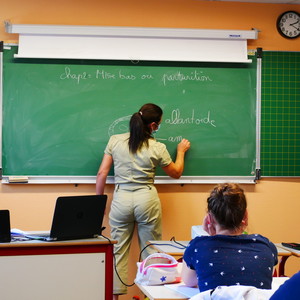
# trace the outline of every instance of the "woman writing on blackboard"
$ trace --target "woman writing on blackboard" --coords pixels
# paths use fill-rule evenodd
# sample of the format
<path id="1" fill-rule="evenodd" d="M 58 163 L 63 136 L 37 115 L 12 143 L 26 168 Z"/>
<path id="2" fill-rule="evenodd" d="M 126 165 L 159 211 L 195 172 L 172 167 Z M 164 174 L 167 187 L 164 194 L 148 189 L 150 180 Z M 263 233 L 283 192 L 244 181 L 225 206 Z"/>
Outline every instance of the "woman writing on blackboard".
<path id="1" fill-rule="evenodd" d="M 114 300 L 118 299 L 118 295 L 127 293 L 127 287 L 123 283 L 127 282 L 128 259 L 129 251 L 135 224 L 137 224 L 139 243 L 141 250 L 145 247 L 148 240 L 161 240 L 161 206 L 157 191 L 154 185 L 155 170 L 157 166 L 161 166 L 165 173 L 173 178 L 179 178 L 182 174 L 184 167 L 184 159 L 186 151 L 190 148 L 190 142 L 184 138 L 177 146 L 177 154 L 175 162 L 173 162 L 165 145 L 157 141 L 153 138 L 153 134 L 158 130 L 162 119 L 162 110 L 159 106 L 150 103 L 142 106 L 139 111 L 133 114 L 130 120 L 130 132 L 128 133 L 111 136 L 104 152 L 104 156 L 97 175 L 96 186 L 96 194 L 103 194 L 106 180 L 112 164 L 114 164 L 114 170 L 115 188 L 109 216 L 109 220 L 112 238 L 118 241 L 115 247 L 116 264 L 118 274 L 115 274 L 114 281 Z M 142 254 L 143 259 L 152 253 L 149 246 Z"/>

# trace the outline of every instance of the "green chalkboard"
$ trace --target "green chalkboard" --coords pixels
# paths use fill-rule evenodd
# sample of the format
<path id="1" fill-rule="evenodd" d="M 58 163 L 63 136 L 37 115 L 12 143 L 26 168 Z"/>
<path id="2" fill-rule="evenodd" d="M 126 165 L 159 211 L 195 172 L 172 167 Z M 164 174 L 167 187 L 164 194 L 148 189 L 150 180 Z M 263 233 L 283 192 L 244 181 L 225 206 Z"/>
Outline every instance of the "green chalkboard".
<path id="1" fill-rule="evenodd" d="M 164 111 L 162 127 L 155 137 L 166 145 L 174 159 L 177 144 L 183 137 L 191 140 L 192 146 L 187 155 L 184 176 L 254 176 L 256 165 L 256 60 L 249 64 L 207 63 L 182 63 L 58 60 L 15 59 L 16 47 L 4 50 L 3 75 L 3 145 L 2 150 L 3 174 L 9 176 L 15 175 L 38 176 L 95 176 L 102 158 L 104 149 L 110 135 L 128 131 L 129 116 L 145 103 L 152 102 L 161 106 Z M 158 170 L 158 174 L 163 175 L 162 170 Z"/>
<path id="2" fill-rule="evenodd" d="M 300 80 L 300 52 L 292 52 L 264 51 L 262 61 L 261 123 L 261 176 L 300 176 Z"/>

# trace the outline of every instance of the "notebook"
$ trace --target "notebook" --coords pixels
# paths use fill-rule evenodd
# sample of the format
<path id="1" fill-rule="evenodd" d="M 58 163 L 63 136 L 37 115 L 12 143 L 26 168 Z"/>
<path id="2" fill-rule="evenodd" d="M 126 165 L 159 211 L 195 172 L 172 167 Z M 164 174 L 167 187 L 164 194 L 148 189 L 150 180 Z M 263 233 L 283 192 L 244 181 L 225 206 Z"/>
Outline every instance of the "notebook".
<path id="1" fill-rule="evenodd" d="M 25 235 L 27 238 L 48 241 L 95 238 L 102 233 L 102 225 L 107 199 L 107 195 L 87 195 L 85 196 L 65 196 L 57 198 L 50 232 L 45 233 L 29 234 Z"/>

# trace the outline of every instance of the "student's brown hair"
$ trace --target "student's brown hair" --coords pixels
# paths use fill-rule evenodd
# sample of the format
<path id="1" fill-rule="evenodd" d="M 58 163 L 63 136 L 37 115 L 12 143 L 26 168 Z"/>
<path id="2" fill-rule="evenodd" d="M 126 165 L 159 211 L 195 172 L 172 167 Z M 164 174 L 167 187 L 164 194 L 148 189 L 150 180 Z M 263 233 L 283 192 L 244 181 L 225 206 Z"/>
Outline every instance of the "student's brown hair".
<path id="1" fill-rule="evenodd" d="M 236 184 L 232 183 L 225 183 L 217 186 L 213 189 L 210 195 L 207 200 L 208 208 L 208 212 L 212 214 L 216 220 L 223 228 L 227 229 L 234 230 L 238 229 L 241 225 L 246 212 L 247 207 L 247 203 L 245 195 L 243 189 Z"/>

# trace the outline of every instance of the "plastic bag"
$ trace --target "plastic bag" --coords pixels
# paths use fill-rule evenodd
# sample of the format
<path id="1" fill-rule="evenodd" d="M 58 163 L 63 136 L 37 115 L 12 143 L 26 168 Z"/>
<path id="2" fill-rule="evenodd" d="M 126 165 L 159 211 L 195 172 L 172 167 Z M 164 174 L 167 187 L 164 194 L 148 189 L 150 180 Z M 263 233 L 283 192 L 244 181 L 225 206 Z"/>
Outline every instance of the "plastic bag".
<path id="1" fill-rule="evenodd" d="M 142 262 L 137 262 L 137 273 L 136 277 L 135 282 L 144 285 L 160 285 L 168 283 L 179 282 L 181 279 L 178 270 L 178 263 L 175 258 L 167 254 L 163 253 L 155 253 L 150 255 Z"/>

